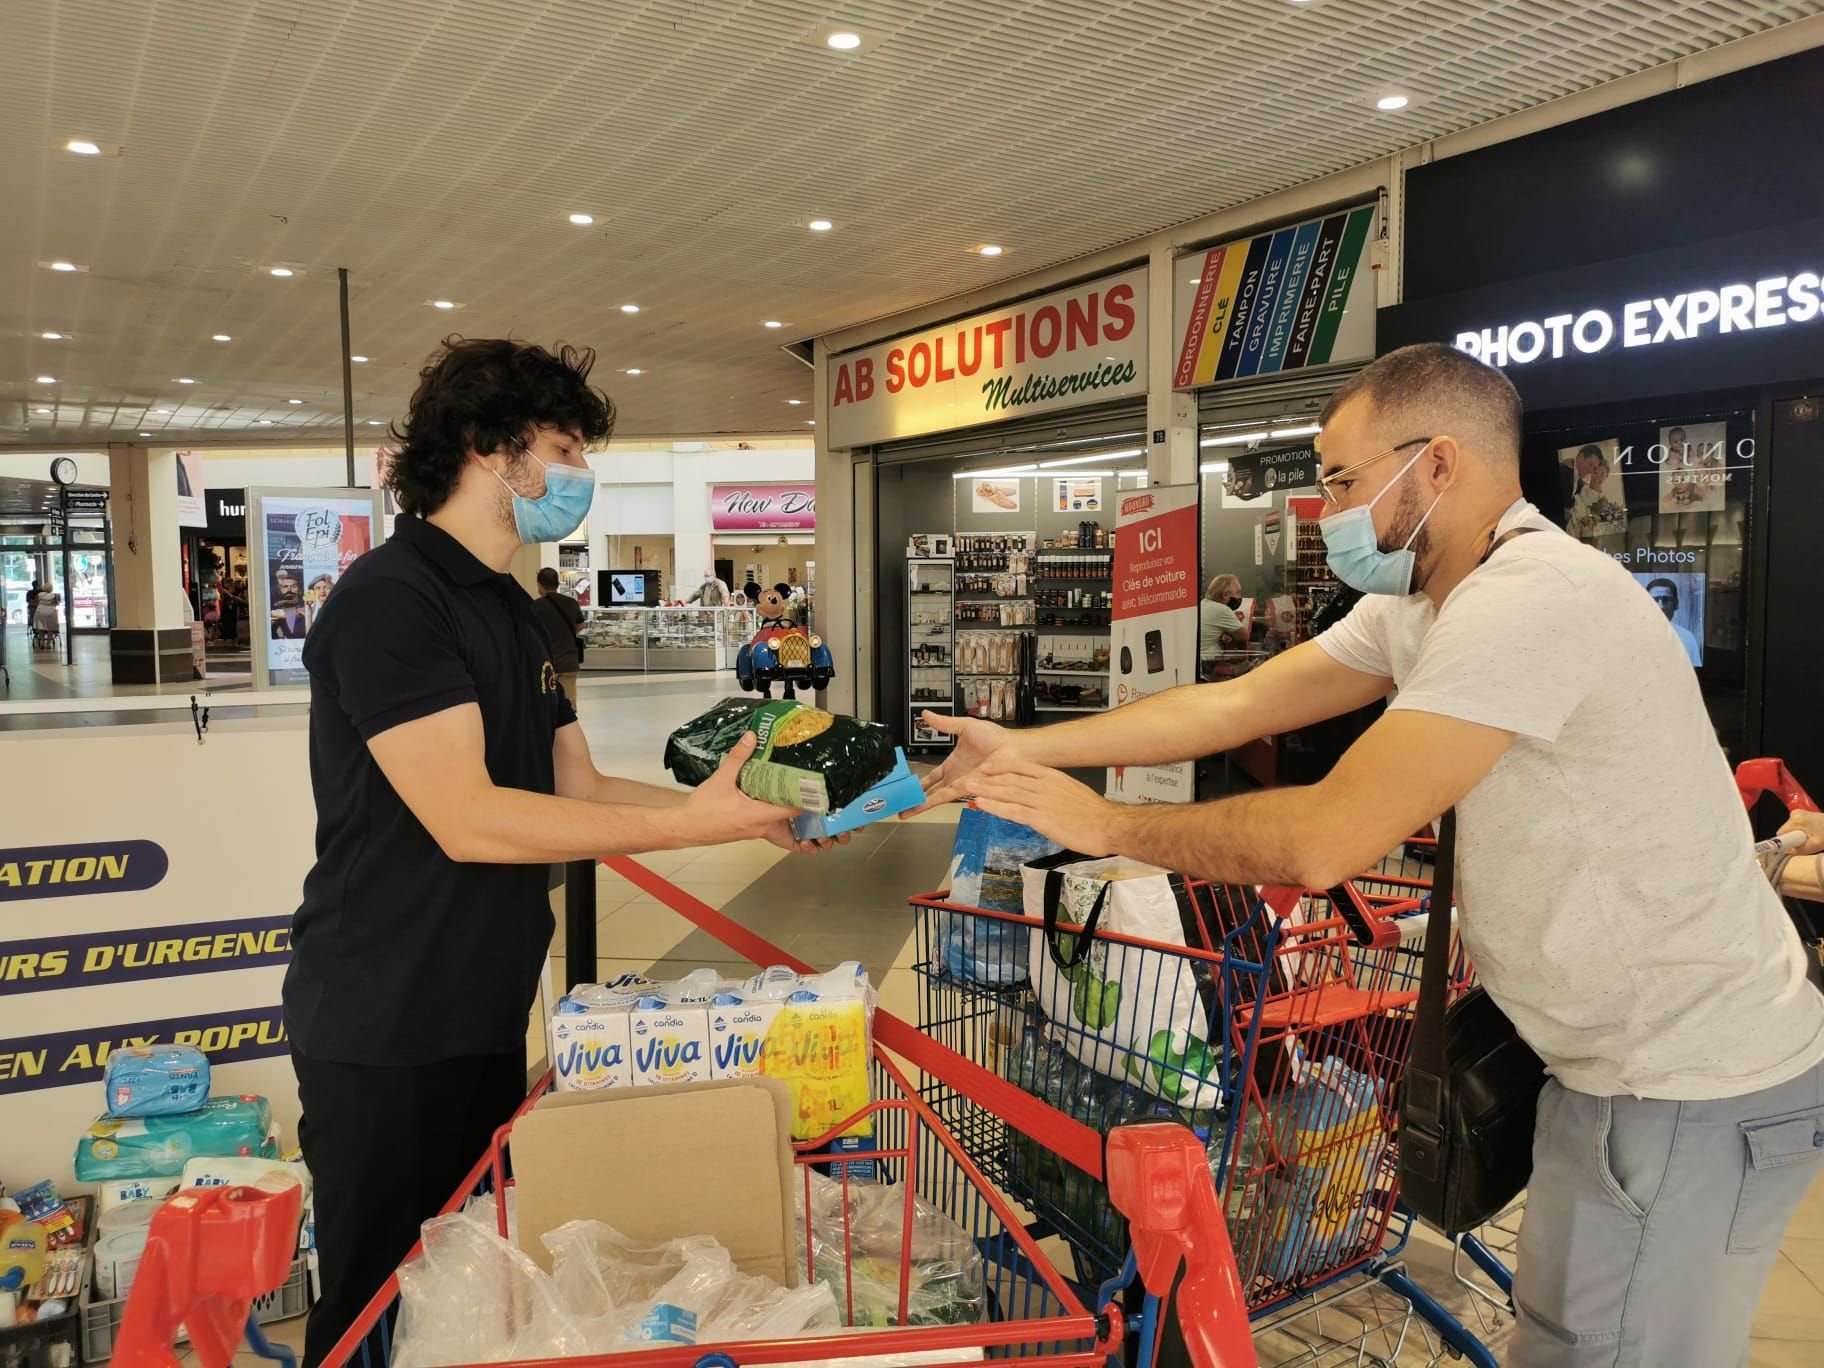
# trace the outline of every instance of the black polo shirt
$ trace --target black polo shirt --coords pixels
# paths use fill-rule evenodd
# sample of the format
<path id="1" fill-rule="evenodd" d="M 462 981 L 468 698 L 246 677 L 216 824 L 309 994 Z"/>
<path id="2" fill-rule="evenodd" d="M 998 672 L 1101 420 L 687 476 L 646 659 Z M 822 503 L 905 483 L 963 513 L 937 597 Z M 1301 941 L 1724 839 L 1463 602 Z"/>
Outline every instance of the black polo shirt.
<path id="1" fill-rule="evenodd" d="M 553 739 L 576 715 L 557 682 L 547 640 L 531 615 L 529 595 L 509 576 L 491 571 L 445 531 L 416 517 L 400 516 L 391 540 L 355 561 L 321 610 L 302 653 L 311 677 L 310 763 L 317 814 L 316 859 L 295 917 L 283 999 L 289 1042 L 308 1058 L 357 1064 L 408 1065 L 521 1049 L 554 925 L 547 894 L 548 866 L 459 863 L 449 859 L 387 781 L 366 742 L 391 728 L 468 702 L 479 705 L 484 725 L 486 766 L 495 785 L 548 794 L 555 792 Z"/>

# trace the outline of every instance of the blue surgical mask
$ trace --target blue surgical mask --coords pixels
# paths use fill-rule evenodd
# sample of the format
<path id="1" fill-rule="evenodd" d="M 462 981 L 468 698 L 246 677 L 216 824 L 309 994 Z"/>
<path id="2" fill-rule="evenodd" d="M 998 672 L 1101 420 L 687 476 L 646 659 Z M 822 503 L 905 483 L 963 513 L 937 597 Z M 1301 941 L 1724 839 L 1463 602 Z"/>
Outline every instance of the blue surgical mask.
<path id="1" fill-rule="evenodd" d="M 1404 596 L 1410 594 L 1416 558 L 1411 546 L 1441 498 L 1441 492 L 1401 548 L 1391 551 L 1380 549 L 1372 514 L 1373 506 L 1397 485 L 1430 447 L 1428 443 L 1406 463 L 1397 476 L 1366 505 L 1337 512 L 1318 521 L 1326 549 L 1326 563 L 1339 580 L 1360 592 Z"/>
<path id="2" fill-rule="evenodd" d="M 530 498 L 517 494 L 498 472 L 492 472 L 512 496 L 513 515 L 520 540 L 529 544 L 558 542 L 574 533 L 590 512 L 596 492 L 593 470 L 549 464 L 521 445 L 521 451 L 544 468 L 546 488 L 540 497 Z"/>

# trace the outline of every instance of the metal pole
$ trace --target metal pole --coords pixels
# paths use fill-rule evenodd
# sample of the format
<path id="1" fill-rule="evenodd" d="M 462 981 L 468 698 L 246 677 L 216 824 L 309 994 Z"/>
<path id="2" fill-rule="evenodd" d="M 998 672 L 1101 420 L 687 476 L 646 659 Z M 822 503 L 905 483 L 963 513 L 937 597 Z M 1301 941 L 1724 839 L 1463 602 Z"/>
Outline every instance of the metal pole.
<path id="1" fill-rule="evenodd" d="M 596 982 L 599 978 L 597 963 L 596 862 L 591 860 L 569 862 L 565 867 L 565 916 L 566 982 L 561 986 L 564 992 L 579 984 Z"/>
<path id="2" fill-rule="evenodd" d="M 354 442 L 354 428 L 352 390 L 352 371 L 348 293 L 348 272 L 345 266 L 338 269 L 340 308 L 342 377 L 344 406 L 344 427 L 346 470 L 346 487 L 356 488 Z"/>
<path id="3" fill-rule="evenodd" d="M 74 597 L 71 583 L 72 573 L 70 546 L 71 538 L 67 487 L 59 485 L 59 496 L 62 525 L 61 534 L 62 544 L 61 559 L 63 575 L 63 632 L 65 640 L 66 665 L 73 665 L 73 615 Z"/>

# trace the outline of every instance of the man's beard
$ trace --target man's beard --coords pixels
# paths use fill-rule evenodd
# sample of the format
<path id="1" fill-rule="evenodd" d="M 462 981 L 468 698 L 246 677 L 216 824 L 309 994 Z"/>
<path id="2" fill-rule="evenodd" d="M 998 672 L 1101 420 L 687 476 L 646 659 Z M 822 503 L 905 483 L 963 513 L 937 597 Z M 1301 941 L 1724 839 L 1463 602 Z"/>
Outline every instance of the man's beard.
<path id="1" fill-rule="evenodd" d="M 1428 520 L 1423 528 L 1418 526 L 1426 514 L 1419 504 L 1419 492 L 1410 484 L 1404 484 L 1401 489 L 1396 506 L 1394 522 L 1388 533 L 1377 545 L 1383 552 L 1393 552 L 1409 544 L 1414 555 L 1413 592 L 1417 592 L 1423 583 L 1432 545 L 1431 528 Z"/>

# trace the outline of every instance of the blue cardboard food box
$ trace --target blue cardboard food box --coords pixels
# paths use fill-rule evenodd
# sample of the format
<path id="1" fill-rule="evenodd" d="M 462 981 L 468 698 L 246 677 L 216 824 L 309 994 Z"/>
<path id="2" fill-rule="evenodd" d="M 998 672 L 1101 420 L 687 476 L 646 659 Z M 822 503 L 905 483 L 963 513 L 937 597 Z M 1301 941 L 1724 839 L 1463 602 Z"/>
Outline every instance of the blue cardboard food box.
<path id="1" fill-rule="evenodd" d="M 903 750 L 896 747 L 896 766 L 886 777 L 843 808 L 825 814 L 805 813 L 792 821 L 795 836 L 801 840 L 824 839 L 848 832 L 920 806 L 925 800 L 922 784 L 911 772 Z"/>

